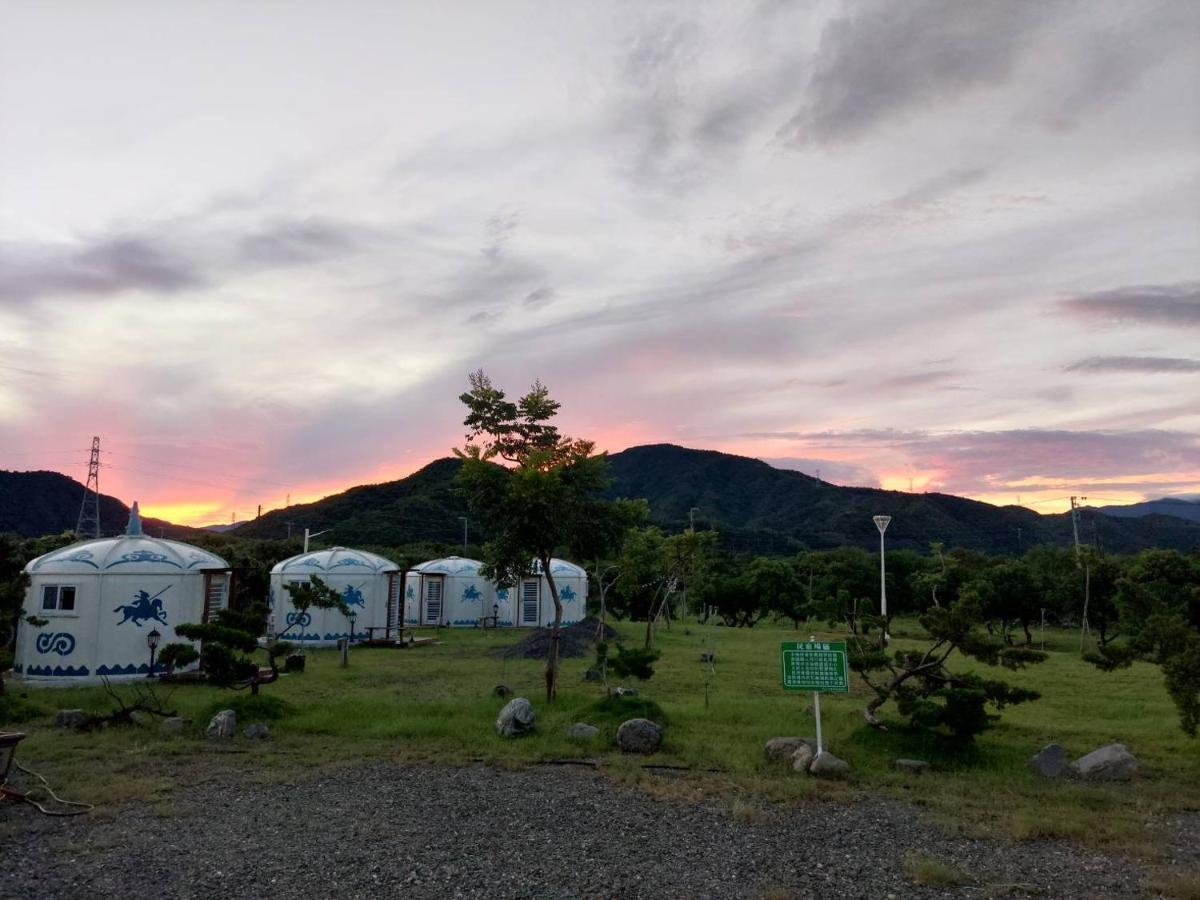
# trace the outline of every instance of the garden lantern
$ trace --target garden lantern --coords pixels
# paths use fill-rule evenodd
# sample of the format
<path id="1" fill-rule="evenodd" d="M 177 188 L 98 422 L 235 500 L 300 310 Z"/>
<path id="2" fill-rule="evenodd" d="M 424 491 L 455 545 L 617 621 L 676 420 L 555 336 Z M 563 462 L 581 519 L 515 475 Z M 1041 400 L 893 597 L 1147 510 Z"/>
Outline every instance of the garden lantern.
<path id="1" fill-rule="evenodd" d="M 147 645 L 150 651 L 150 663 L 148 677 L 153 677 L 155 666 L 155 655 L 162 636 L 157 629 L 152 629 L 147 635 Z"/>

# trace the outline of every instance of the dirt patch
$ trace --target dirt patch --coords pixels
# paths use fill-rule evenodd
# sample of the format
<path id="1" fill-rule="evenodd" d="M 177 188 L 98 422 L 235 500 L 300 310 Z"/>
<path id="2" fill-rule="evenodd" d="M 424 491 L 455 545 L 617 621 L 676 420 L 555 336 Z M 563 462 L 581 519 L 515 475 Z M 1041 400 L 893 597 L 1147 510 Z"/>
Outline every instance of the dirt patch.
<path id="1" fill-rule="evenodd" d="M 590 654 L 597 639 L 600 622 L 594 617 L 589 617 L 560 630 L 559 653 L 560 658 L 576 658 Z M 549 653 L 551 629 L 538 629 L 517 643 L 491 651 L 492 655 L 507 658 L 546 658 Z M 616 630 L 605 624 L 601 632 L 605 640 L 611 639 L 617 636 Z"/>

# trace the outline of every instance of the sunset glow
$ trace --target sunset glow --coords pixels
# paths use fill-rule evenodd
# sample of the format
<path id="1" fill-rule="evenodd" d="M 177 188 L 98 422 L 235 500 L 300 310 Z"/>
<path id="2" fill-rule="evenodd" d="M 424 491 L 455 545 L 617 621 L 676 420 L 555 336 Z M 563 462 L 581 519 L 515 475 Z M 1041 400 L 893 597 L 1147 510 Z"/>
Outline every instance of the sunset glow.
<path id="1" fill-rule="evenodd" d="M 839 484 L 951 493 L 1054 513 L 1074 494 L 1120 502 L 1200 493 L 1200 181 L 1194 152 L 1200 128 L 1200 69 L 1194 4 L 1016 4 L 1007 16 L 955 18 L 953 54 L 931 46 L 940 14 L 931 5 L 850 0 L 844 3 L 667 4 L 616 14 L 609 4 L 477 5 L 468 30 L 454 5 L 366 5 L 352 17 L 330 3 L 240 9 L 232 44 L 230 16 L 147 3 L 124 19 L 97 5 L 11 5 L 0 45 L 0 468 L 57 470 L 83 481 L 91 436 L 102 436 L 101 490 L 179 524 L 221 523 L 411 473 L 463 442 L 461 394 L 469 371 L 482 367 L 514 396 L 539 377 L 562 404 L 561 428 L 610 450 L 661 441 L 750 455 Z"/>

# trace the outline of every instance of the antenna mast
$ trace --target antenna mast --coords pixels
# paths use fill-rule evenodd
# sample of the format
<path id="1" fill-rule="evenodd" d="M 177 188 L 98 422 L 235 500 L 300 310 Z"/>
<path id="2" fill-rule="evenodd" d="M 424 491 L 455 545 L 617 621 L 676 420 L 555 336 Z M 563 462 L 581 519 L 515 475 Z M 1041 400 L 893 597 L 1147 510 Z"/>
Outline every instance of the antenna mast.
<path id="1" fill-rule="evenodd" d="M 99 493 L 98 479 L 100 464 L 100 437 L 94 435 L 91 448 L 87 481 L 75 531 L 78 537 L 88 537 L 99 539 L 100 534 Z"/>

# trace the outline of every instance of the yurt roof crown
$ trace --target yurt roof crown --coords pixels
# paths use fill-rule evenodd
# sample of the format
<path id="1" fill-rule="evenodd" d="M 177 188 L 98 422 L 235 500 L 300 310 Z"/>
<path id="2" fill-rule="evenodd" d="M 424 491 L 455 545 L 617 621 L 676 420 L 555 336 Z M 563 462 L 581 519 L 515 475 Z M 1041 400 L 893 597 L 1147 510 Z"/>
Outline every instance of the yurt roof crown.
<path id="1" fill-rule="evenodd" d="M 81 542 L 43 555 L 29 562 L 24 570 L 31 575 L 69 575 L 132 572 L 139 574 L 175 574 L 181 572 L 203 570 L 226 570 L 230 566 L 224 559 L 206 550 L 181 542 L 148 536 L 143 533 L 138 504 L 135 500 L 130 511 L 129 520 L 125 535 Z"/>

